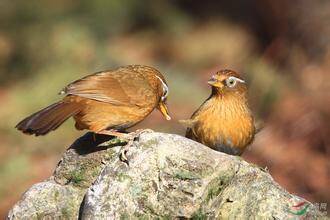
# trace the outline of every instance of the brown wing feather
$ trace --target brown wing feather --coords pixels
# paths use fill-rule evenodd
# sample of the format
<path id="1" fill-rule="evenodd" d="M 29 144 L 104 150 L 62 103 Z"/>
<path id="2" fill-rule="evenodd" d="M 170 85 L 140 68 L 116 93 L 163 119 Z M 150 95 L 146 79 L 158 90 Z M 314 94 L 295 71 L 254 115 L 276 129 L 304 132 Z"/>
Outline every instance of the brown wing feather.
<path id="1" fill-rule="evenodd" d="M 155 103 L 155 93 L 157 93 L 154 88 L 152 88 L 142 73 L 131 68 L 123 67 L 118 69 L 114 70 L 99 72 L 85 77 L 70 84 L 63 90 L 65 94 L 78 96 L 98 101 L 105 102 L 116 105 L 129 106 L 129 105 L 144 106 L 152 104 L 150 103 Z"/>
<path id="2" fill-rule="evenodd" d="M 53 130 L 57 128 L 65 121 L 70 117 L 76 114 L 80 111 L 80 107 L 77 103 L 71 102 L 60 101 L 49 106 L 37 112 L 26 118 L 17 124 L 16 128 L 24 133 L 37 135 L 44 135 Z"/>

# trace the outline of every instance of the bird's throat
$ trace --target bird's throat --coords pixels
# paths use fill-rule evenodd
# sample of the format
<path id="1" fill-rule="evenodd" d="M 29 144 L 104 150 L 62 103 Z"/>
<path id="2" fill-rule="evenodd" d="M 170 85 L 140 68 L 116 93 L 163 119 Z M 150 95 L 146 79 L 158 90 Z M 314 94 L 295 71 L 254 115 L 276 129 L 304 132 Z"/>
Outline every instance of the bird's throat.
<path id="1" fill-rule="evenodd" d="M 249 109 L 246 99 L 242 96 L 234 96 L 236 95 L 228 96 L 226 95 L 219 96 L 212 96 L 205 104 L 202 113 L 198 115 L 198 121 L 200 121 L 200 125 L 196 130 L 197 133 L 200 133 L 199 137 L 203 137 L 201 141 L 208 146 L 215 146 L 219 144 L 227 144 L 227 142 L 236 147 L 240 148 L 247 145 L 247 142 L 251 142 L 254 131 L 253 118 Z"/>

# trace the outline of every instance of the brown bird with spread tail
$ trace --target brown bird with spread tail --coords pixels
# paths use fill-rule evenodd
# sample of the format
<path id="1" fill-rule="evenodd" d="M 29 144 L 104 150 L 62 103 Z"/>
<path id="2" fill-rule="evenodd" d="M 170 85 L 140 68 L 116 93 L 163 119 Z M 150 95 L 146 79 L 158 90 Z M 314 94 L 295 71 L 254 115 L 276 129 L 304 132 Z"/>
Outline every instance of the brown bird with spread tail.
<path id="1" fill-rule="evenodd" d="M 95 133 L 127 138 L 128 136 L 122 132 L 143 120 L 146 117 L 157 107 L 167 120 L 170 120 L 166 103 L 168 92 L 168 88 L 164 76 L 157 70 L 151 67 L 139 65 L 129 65 L 118 69 L 99 72 L 89 75 L 70 84 L 59 93 L 67 95 L 62 100 L 47 107 L 37 112 L 26 118 L 17 124 L 16 128 L 27 134 L 32 134 L 37 136 L 46 134 L 53 130 L 57 129 L 61 124 L 69 118 L 73 117 L 75 121 L 75 127 L 79 130 L 87 129 Z"/>
<path id="2" fill-rule="evenodd" d="M 253 141 L 255 133 L 254 119 L 247 103 L 247 87 L 245 82 L 238 73 L 231 70 L 220 70 L 208 81 L 212 88 L 212 92 L 210 96 L 199 108 L 192 116 L 191 119 L 180 121 L 188 127 L 186 134 L 186 137 L 197 141 L 213 149 L 233 155 L 241 155 L 246 147 Z"/>

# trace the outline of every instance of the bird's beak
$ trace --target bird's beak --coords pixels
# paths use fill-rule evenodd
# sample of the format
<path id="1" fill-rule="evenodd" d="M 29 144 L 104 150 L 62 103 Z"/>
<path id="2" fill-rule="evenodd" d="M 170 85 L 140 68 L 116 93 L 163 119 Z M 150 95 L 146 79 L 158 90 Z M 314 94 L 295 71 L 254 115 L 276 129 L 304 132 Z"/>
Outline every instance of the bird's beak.
<path id="1" fill-rule="evenodd" d="M 207 82 L 207 83 L 212 86 L 220 88 L 220 89 L 224 87 L 224 84 L 213 77 Z"/>
<path id="2" fill-rule="evenodd" d="M 168 109 L 166 105 L 163 101 L 160 101 L 158 105 L 158 108 L 159 110 L 163 115 L 166 119 L 167 120 L 171 120 L 171 118 L 168 112 Z"/>

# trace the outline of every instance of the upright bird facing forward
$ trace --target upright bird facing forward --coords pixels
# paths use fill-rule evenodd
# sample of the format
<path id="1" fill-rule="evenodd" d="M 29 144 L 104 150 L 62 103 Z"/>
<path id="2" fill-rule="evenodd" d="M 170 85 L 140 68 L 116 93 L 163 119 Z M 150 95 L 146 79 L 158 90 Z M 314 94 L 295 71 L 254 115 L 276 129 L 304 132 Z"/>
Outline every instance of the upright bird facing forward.
<path id="1" fill-rule="evenodd" d="M 37 136 L 46 134 L 53 130 L 57 129 L 61 124 L 69 118 L 73 117 L 75 121 L 75 127 L 79 130 L 87 129 L 96 133 L 123 137 L 122 131 L 140 122 L 156 108 L 158 108 L 168 121 L 170 118 L 166 104 L 168 89 L 164 76 L 157 70 L 151 67 L 138 65 L 129 65 L 113 70 L 99 72 L 89 75 L 70 84 L 63 89 L 60 93 L 66 95 L 62 100 L 51 105 L 37 112 L 26 118 L 17 124 L 16 128 L 27 134 L 32 134 Z"/>
<path id="2" fill-rule="evenodd" d="M 211 96 L 206 100 L 192 116 L 190 120 L 182 120 L 181 122 L 187 126 L 186 137 L 197 141 L 213 149 L 233 155 L 241 155 L 246 147 L 252 142 L 255 134 L 254 120 L 247 102 L 247 87 L 245 82 L 238 73 L 231 70 L 220 70 L 208 81 L 212 88 Z"/>

